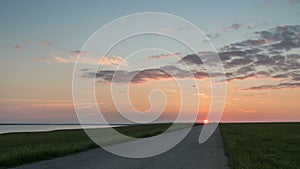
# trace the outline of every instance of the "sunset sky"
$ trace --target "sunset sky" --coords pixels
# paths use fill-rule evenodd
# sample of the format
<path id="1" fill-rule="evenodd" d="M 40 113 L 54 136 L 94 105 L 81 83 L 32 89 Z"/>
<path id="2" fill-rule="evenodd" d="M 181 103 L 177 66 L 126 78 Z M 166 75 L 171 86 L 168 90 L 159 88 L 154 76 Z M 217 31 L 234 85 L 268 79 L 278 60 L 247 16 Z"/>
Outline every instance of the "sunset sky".
<path id="1" fill-rule="evenodd" d="M 0 123 L 74 123 L 78 122 L 74 108 L 72 96 L 72 79 L 75 62 L 79 54 L 88 57 L 91 51 L 83 50 L 83 46 L 91 35 L 100 28 L 113 20 L 126 15 L 143 12 L 158 12 L 169 13 L 183 18 L 191 22 L 204 32 L 216 49 L 222 63 L 226 77 L 227 95 L 222 121 L 227 122 L 271 121 L 300 121 L 300 106 L 299 102 L 300 86 L 300 0 L 266 0 L 240 1 L 236 0 L 224 1 L 135 1 L 58 1 L 54 0 L 44 1 L 30 0 L 26 1 L 4 0 L 0 2 L 0 74 L 1 78 L 0 87 Z M 180 106 L 182 95 L 195 95 L 199 98 L 198 121 L 205 120 L 210 107 L 211 95 L 210 82 L 201 60 L 190 50 L 169 39 L 148 35 L 127 40 L 111 50 L 106 56 L 99 56 L 84 60 L 85 65 L 100 65 L 98 70 L 88 70 L 89 66 L 81 72 L 81 80 L 95 80 L 96 96 L 100 109 L 114 122 L 122 122 L 113 103 L 112 97 L 113 93 L 124 94 L 122 90 L 111 91 L 111 84 L 116 83 L 119 87 L 127 83 L 127 78 L 133 71 L 141 71 L 130 84 L 130 97 L 135 108 L 140 111 L 146 111 L 150 105 L 148 97 L 153 89 L 159 89 L 165 92 L 166 103 L 164 113 L 160 121 L 172 121 L 177 116 Z M 186 85 L 180 90 L 172 78 L 158 69 L 166 70 L 175 73 L 171 75 L 183 80 L 189 78 L 182 65 L 187 65 L 192 71 L 199 89 L 195 94 L 195 85 Z M 168 33 L 179 34 L 191 28 L 173 23 L 157 29 L 157 33 Z M 161 95 L 154 95 L 153 110 L 146 112 L 150 114 L 160 110 L 160 103 L 164 102 Z M 111 80 L 114 69 L 119 66 L 122 70 L 121 78 L 114 82 Z M 209 57 L 209 51 L 204 49 L 197 54 Z M 128 23 L 122 29 L 134 29 L 136 25 Z M 146 48 L 159 48 L 163 50 L 140 50 Z M 187 107 L 185 112 L 187 117 L 192 110 Z M 107 39 L 114 36 L 114 33 L 106 35 Z M 146 19 L 140 24 L 148 25 Z M 191 99 L 191 107 L 195 104 Z M 93 71 L 98 73 L 93 76 Z M 128 60 L 128 55 L 132 55 Z"/>

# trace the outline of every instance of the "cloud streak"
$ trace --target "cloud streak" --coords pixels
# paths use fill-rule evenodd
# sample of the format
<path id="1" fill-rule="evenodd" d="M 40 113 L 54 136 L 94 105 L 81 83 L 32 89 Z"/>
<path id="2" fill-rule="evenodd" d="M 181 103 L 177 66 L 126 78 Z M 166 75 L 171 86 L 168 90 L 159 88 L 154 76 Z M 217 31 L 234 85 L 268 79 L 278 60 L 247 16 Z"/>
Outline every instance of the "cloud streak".
<path id="1" fill-rule="evenodd" d="M 275 89 L 290 88 L 296 88 L 300 87 L 300 83 L 278 83 L 280 84 L 272 85 L 264 85 L 256 86 L 248 88 L 242 89 L 245 90 L 260 90 Z"/>
<path id="2" fill-rule="evenodd" d="M 173 53 L 162 54 L 156 55 L 152 55 L 146 57 L 149 59 L 160 59 L 172 57 L 175 56 L 177 56 L 181 53 L 177 52 L 171 52 Z"/>

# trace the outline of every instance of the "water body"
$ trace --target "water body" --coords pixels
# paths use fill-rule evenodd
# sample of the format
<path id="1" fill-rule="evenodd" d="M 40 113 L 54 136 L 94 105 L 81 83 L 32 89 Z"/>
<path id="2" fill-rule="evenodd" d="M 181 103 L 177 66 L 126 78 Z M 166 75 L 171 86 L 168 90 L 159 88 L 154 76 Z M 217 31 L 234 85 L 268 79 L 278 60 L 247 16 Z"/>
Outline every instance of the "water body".
<path id="1" fill-rule="evenodd" d="M 30 132 L 49 131 L 59 130 L 74 129 L 81 129 L 82 127 L 81 125 L 75 124 L 0 124 L 0 134 L 6 133 L 23 132 Z M 103 128 L 114 127 L 125 126 L 120 124 L 121 125 L 84 125 L 84 128 Z"/>

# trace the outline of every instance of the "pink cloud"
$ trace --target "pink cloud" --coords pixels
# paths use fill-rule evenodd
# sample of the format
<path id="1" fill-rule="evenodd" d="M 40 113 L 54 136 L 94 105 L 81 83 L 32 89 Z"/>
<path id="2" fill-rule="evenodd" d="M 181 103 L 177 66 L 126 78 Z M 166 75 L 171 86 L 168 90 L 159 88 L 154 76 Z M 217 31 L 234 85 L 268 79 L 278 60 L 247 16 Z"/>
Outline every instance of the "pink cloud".
<path id="1" fill-rule="evenodd" d="M 159 33 L 164 33 L 173 32 L 173 29 L 169 27 L 165 28 L 161 28 L 159 29 Z"/>

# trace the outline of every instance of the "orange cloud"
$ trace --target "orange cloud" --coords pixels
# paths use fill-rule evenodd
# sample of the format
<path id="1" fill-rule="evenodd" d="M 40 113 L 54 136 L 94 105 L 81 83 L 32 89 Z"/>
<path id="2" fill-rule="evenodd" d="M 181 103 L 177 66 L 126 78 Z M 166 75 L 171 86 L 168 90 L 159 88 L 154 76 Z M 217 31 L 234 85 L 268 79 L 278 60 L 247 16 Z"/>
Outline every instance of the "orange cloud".
<path id="1" fill-rule="evenodd" d="M 117 56 L 113 56 L 109 57 L 110 56 L 105 56 L 101 58 L 100 59 L 99 64 L 102 65 L 110 66 L 117 65 L 122 65 L 120 66 L 128 67 L 128 65 L 126 61 L 121 57 Z"/>
<path id="2" fill-rule="evenodd" d="M 86 52 L 78 50 L 77 50 L 70 52 L 69 56 L 63 57 L 65 56 L 57 55 L 57 54 L 50 59 L 36 59 L 32 61 L 36 62 L 53 63 L 53 62 L 58 63 L 70 64 L 71 63 L 76 63 L 76 62 L 85 64 L 96 65 L 113 66 L 129 67 L 128 66 L 127 62 L 121 57 L 119 56 L 104 56 L 100 58 L 98 57 L 92 57 Z M 80 59 L 78 59 L 79 57 L 80 55 Z"/>

